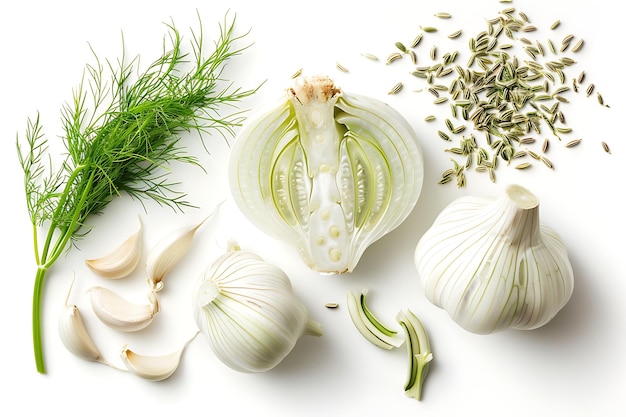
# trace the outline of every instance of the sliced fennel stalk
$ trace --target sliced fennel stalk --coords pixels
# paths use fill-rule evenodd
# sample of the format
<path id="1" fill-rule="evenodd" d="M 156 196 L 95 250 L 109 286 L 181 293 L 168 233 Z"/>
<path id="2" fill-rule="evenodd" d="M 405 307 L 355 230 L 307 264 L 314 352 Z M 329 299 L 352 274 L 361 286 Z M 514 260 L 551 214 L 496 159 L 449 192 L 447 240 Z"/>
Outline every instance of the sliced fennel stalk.
<path id="1" fill-rule="evenodd" d="M 397 320 L 405 331 L 407 352 L 409 361 L 409 365 L 405 387 L 405 392 L 407 396 L 420 400 L 422 396 L 422 387 L 430 369 L 430 364 L 433 358 L 429 338 L 421 322 L 411 310 L 405 309 L 404 311 L 400 311 L 397 316 Z"/>
<path id="2" fill-rule="evenodd" d="M 364 289 L 359 294 L 349 291 L 347 294 L 347 304 L 350 317 L 357 330 L 369 341 L 378 347 L 389 350 L 401 346 L 404 340 L 398 333 L 382 323 L 371 311 L 367 305 L 366 298 L 368 290 Z"/>
<path id="3" fill-rule="evenodd" d="M 231 190 L 235 201 L 245 216 L 264 232 L 296 247 L 307 265 L 314 270 L 326 273 L 343 273 L 352 271 L 368 246 L 397 227 L 409 214 L 417 202 L 423 182 L 422 154 L 411 126 L 397 111 L 376 99 L 342 92 L 328 77 L 301 78 L 271 110 L 252 121 L 242 130 L 233 147 L 229 166 Z"/>

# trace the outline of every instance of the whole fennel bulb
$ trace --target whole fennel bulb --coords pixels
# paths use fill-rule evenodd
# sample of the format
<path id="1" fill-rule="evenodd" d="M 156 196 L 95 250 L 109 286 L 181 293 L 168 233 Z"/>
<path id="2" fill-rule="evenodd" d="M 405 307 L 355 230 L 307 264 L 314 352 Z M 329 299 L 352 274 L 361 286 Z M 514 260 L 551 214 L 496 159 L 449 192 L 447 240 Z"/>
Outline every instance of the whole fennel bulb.
<path id="1" fill-rule="evenodd" d="M 535 329 L 548 323 L 567 303 L 572 295 L 574 284 L 573 272 L 564 243 L 555 231 L 539 223 L 539 200 L 533 193 L 518 185 L 510 185 L 500 198 L 493 199 L 468 196 L 457 199 L 446 207 L 419 241 L 415 251 L 415 263 L 426 297 L 435 305 L 446 310 L 455 322 L 468 331 L 480 334 L 486 334 L 511 328 L 520 329 Z"/>
<path id="2" fill-rule="evenodd" d="M 307 309 L 294 292 L 288 276 L 278 267 L 265 261 L 255 254 L 247 251 L 242 251 L 238 246 L 231 244 L 228 250 L 213 263 L 199 281 L 194 293 L 194 317 L 202 333 L 208 338 L 212 350 L 223 363 L 235 370 L 242 372 L 263 372 L 274 368 L 290 353 L 301 336 L 305 334 L 322 336 L 322 326 L 310 318 Z"/>

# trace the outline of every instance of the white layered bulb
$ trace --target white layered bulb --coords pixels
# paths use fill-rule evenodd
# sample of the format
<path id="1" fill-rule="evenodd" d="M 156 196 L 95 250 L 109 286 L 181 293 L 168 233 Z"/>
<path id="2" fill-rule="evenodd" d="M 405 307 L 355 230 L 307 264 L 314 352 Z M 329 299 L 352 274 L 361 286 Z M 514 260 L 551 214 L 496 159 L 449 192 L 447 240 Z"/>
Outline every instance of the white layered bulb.
<path id="1" fill-rule="evenodd" d="M 311 269 L 325 273 L 347 273 L 353 270 L 368 246 L 399 226 L 414 208 L 420 193 L 423 181 L 423 166 L 422 155 L 413 129 L 399 113 L 383 102 L 372 98 L 343 92 L 327 77 L 297 78 L 296 83 L 273 109 L 252 121 L 244 128 L 233 146 L 229 167 L 231 189 L 234 199 L 245 216 L 264 232 L 296 247 L 305 262 Z"/>
<path id="2" fill-rule="evenodd" d="M 539 199 L 528 190 L 518 185 L 510 185 L 500 198 L 461 197 L 446 207 L 419 241 L 415 251 L 415 263 L 426 296 L 433 304 L 446 310 L 455 322 L 470 332 L 486 334 L 511 328 L 520 329 L 535 329 L 548 323 L 568 302 L 573 292 L 574 280 L 572 268 L 564 242 L 554 230 L 539 223 Z"/>
<path id="3" fill-rule="evenodd" d="M 233 369 L 243 372 L 262 372 L 274 368 L 290 353 L 301 336 L 305 334 L 320 336 L 322 332 L 321 325 L 310 318 L 307 309 L 294 292 L 290 281 L 286 274 L 278 267 L 268 263 L 255 254 L 241 250 L 232 244 L 228 251 L 213 263 L 199 281 L 194 294 L 194 313 L 196 322 L 201 332 L 208 338 L 212 350 L 221 361 Z"/>

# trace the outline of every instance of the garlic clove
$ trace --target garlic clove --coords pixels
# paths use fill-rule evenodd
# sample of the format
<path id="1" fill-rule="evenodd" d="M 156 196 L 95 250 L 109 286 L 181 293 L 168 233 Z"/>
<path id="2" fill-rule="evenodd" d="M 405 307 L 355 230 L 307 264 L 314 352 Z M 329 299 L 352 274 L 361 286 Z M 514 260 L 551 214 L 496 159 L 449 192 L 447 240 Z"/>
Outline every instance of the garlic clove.
<path id="1" fill-rule="evenodd" d="M 173 352 L 163 355 L 152 356 L 150 355 L 141 355 L 131 350 L 125 344 L 120 353 L 121 359 L 129 371 L 140 377 L 154 381 L 160 381 L 168 378 L 177 370 L 183 353 L 187 344 L 183 347 Z"/>
<path id="2" fill-rule="evenodd" d="M 181 228 L 170 233 L 159 241 L 152 249 L 148 255 L 146 266 L 149 280 L 154 288 L 159 289 L 162 287 L 162 280 L 167 273 L 181 260 L 191 246 L 197 231 L 204 223 L 214 215 L 217 208 L 200 222 L 194 225 Z"/>
<path id="3" fill-rule="evenodd" d="M 110 279 L 118 279 L 128 276 L 137 266 L 141 255 L 142 243 L 142 224 L 140 218 L 140 224 L 138 230 L 126 239 L 123 243 L 110 253 L 102 257 L 93 259 L 89 259 L 85 261 L 86 265 L 97 274 Z"/>
<path id="4" fill-rule="evenodd" d="M 131 332 L 138 331 L 148 326 L 152 321 L 154 316 L 159 310 L 159 298 L 156 291 L 151 290 L 148 295 L 149 304 L 136 304 L 129 301 L 109 289 L 98 286 L 94 286 L 89 291 L 91 304 L 95 314 L 106 325 L 117 330 L 125 332 Z"/>
<path id="5" fill-rule="evenodd" d="M 62 342 L 69 351 L 76 356 L 86 360 L 104 363 L 104 359 L 90 336 L 83 321 L 82 316 L 77 306 L 69 303 L 69 298 L 74 281 L 72 280 L 63 308 L 59 316 L 58 329 Z"/>

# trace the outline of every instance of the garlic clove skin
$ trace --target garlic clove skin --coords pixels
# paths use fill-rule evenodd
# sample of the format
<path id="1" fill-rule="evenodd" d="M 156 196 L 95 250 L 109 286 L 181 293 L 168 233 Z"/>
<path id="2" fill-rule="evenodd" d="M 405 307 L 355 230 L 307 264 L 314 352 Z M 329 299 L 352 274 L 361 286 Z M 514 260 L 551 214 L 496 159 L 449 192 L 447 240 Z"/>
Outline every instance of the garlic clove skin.
<path id="1" fill-rule="evenodd" d="M 453 201 L 439 215 L 417 244 L 414 256 L 418 274 L 426 296 L 433 304 L 447 311 L 454 321 L 468 331 L 479 334 L 486 334 L 511 328 L 529 330 L 544 326 L 567 304 L 573 292 L 574 276 L 564 243 L 556 232 L 539 222 L 539 200 L 533 193 L 518 185 L 510 185 L 500 198 L 494 199 L 466 196 Z"/>
<path id="2" fill-rule="evenodd" d="M 82 318 L 82 316 L 77 306 L 69 303 L 69 298 L 71 290 L 73 286 L 73 280 L 69 290 L 62 310 L 59 316 L 58 327 L 59 334 L 62 342 L 67 349 L 69 351 L 76 356 L 86 360 L 104 363 L 104 359 L 89 334 Z"/>
<path id="3" fill-rule="evenodd" d="M 155 315 L 159 310 L 159 298 L 156 290 L 151 290 L 148 295 L 148 304 L 136 304 L 129 301 L 109 289 L 98 286 L 94 286 L 89 291 L 91 304 L 95 314 L 103 323 L 112 328 L 124 332 L 133 332 L 141 330 L 148 326 L 152 321 Z"/>
<path id="4" fill-rule="evenodd" d="M 308 267 L 321 273 L 338 274 L 352 272 L 367 248 L 373 243 L 399 226 L 414 208 L 420 193 L 423 181 L 423 158 L 415 133 L 409 123 L 396 111 L 384 103 L 373 98 L 347 93 L 338 88 L 327 76 L 298 78 L 279 103 L 266 113 L 251 121 L 244 128 L 233 145 L 229 165 L 229 183 L 234 200 L 244 215 L 263 232 L 295 247 Z"/>
<path id="5" fill-rule="evenodd" d="M 321 325 L 311 319 L 306 308 L 294 293 L 289 278 L 280 268 L 266 262 L 255 254 L 231 248 L 208 268 L 194 291 L 194 317 L 201 332 L 208 338 L 212 350 L 223 363 L 235 370 L 242 372 L 265 372 L 277 366 L 291 351 L 301 336 L 305 334 L 319 336 L 323 333 Z"/>
<path id="6" fill-rule="evenodd" d="M 138 230 L 130 236 L 120 245 L 110 253 L 103 257 L 85 260 L 86 265 L 94 272 L 103 277 L 111 279 L 119 279 L 127 276 L 134 271 L 139 262 L 142 248 L 142 224 L 140 218 L 140 224 Z"/>
<path id="7" fill-rule="evenodd" d="M 142 378 L 154 381 L 161 381 L 170 377 L 178 369 L 185 346 L 173 352 L 163 355 L 142 355 L 130 350 L 125 344 L 120 353 L 121 359 L 129 371 Z"/>

